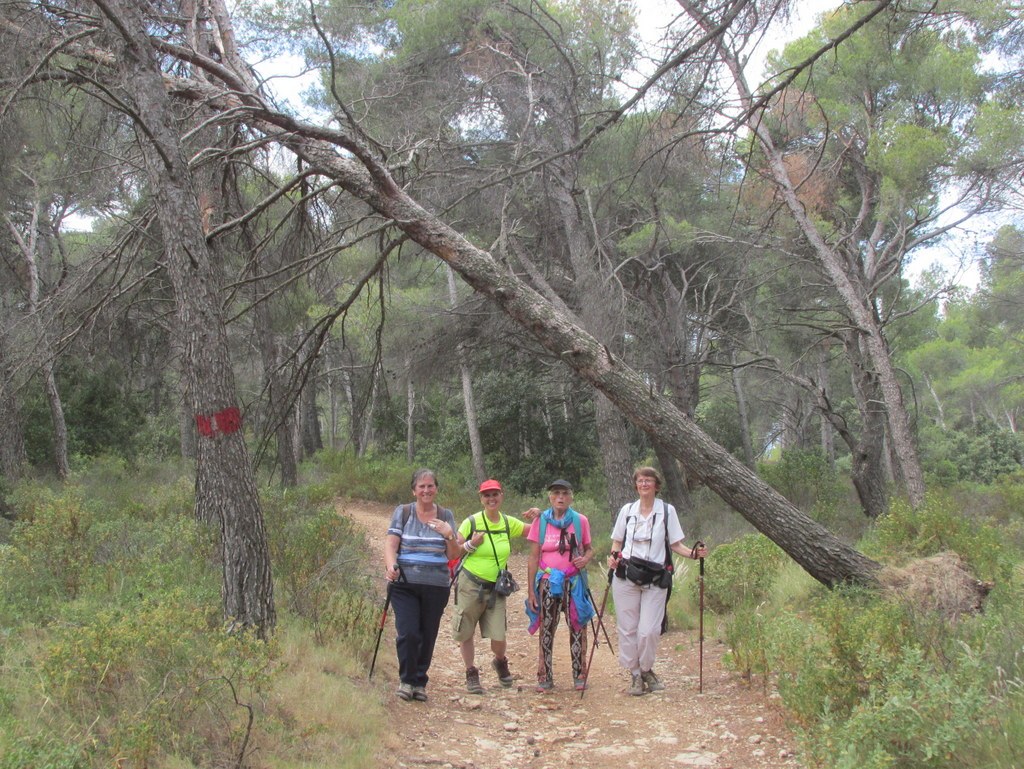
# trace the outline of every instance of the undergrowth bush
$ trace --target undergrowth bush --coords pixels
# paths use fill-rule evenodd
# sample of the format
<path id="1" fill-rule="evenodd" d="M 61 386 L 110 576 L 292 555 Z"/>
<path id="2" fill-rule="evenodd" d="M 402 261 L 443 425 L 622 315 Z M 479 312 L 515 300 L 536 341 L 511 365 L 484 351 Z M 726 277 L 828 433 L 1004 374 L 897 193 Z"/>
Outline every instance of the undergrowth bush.
<path id="1" fill-rule="evenodd" d="M 350 519 L 339 515 L 330 507 L 310 514 L 282 495 L 267 498 L 264 503 L 269 545 L 279 597 L 286 608 L 309 622 L 319 642 L 344 636 L 357 649 L 362 648 L 372 634 L 372 616 L 375 610 L 376 598 L 365 572 L 365 555 L 369 549 L 365 536 Z"/>
<path id="2" fill-rule="evenodd" d="M 93 560 L 93 541 L 89 533 L 96 517 L 73 490 L 57 496 L 44 487 L 37 487 L 39 494 L 33 501 L 30 514 L 17 521 L 10 534 L 9 547 L 0 551 L 0 586 L 4 595 L 0 600 L 0 614 L 11 611 L 37 609 L 36 617 L 55 601 L 73 599 L 77 597 Z"/>
<path id="3" fill-rule="evenodd" d="M 391 502 L 411 498 L 410 489 L 412 470 L 407 463 L 395 457 L 359 457 L 350 451 L 321 451 L 302 465 L 302 472 L 306 480 L 303 485 L 312 497 L 325 501 L 339 496 L 350 499 L 365 499 Z"/>
<path id="4" fill-rule="evenodd" d="M 909 622 L 904 609 L 897 603 L 880 599 L 869 592 L 853 588 L 831 591 L 813 603 L 808 614 L 800 618 L 805 636 L 788 647 L 776 646 L 775 670 L 779 672 L 778 687 L 787 707 L 801 724 L 812 724 L 824 711 L 846 716 L 870 690 L 900 651 Z"/>
<path id="5" fill-rule="evenodd" d="M 952 495 L 942 492 L 929 494 L 924 504 L 915 509 L 905 500 L 898 499 L 893 501 L 888 512 L 879 518 L 873 531 L 865 538 L 862 549 L 868 555 L 891 563 L 911 558 L 926 557 L 945 551 L 955 551 L 969 564 L 980 579 L 991 579 L 1004 576 L 1011 562 L 1003 547 L 1003 536 L 998 528 L 967 515 Z"/>
<path id="6" fill-rule="evenodd" d="M 784 557 L 783 550 L 761 534 L 747 534 L 732 542 L 715 547 L 706 560 L 705 603 L 710 610 L 720 613 L 724 613 L 750 607 L 759 603 L 768 596 Z"/>
<path id="7" fill-rule="evenodd" d="M 759 463 L 757 474 L 795 505 L 819 521 L 828 522 L 835 520 L 843 503 L 848 495 L 848 485 L 834 468 L 830 467 L 824 454 L 820 451 L 790 449 L 783 452 L 778 461 Z"/>
<path id="8" fill-rule="evenodd" d="M 877 684 L 869 687 L 848 713 L 826 708 L 814 732 L 809 734 L 805 744 L 815 765 L 842 769 L 917 769 L 958 766 L 957 754 L 977 731 L 979 723 L 987 717 L 989 699 L 984 672 L 968 649 L 960 663 L 947 668 L 935 667 L 916 646 L 909 645 L 899 649 L 898 657 L 891 659 Z"/>
<path id="9" fill-rule="evenodd" d="M 843 769 L 993 768 L 1006 769 L 1017 766 L 1022 748 L 1013 737 L 1024 734 L 1019 658 L 1024 626 L 1019 610 L 1024 593 L 1019 564 L 1008 582 L 997 584 L 984 613 L 951 622 L 894 596 L 862 588 L 843 587 L 814 594 L 801 610 L 766 603 L 731 614 L 725 634 L 731 650 L 726 659 L 744 675 L 772 676 L 791 719 L 801 736 L 807 766 Z"/>
<path id="10" fill-rule="evenodd" d="M 351 521 L 336 515 L 328 502 L 336 497 L 334 480 L 272 496 L 265 504 L 280 623 L 290 629 L 267 643 L 247 632 L 227 633 L 224 629 L 217 530 L 194 521 L 192 481 L 160 467 L 140 467 L 105 457 L 77 470 L 72 481 L 59 485 L 27 480 L 11 488 L 7 499 L 18 521 L 0 550 L 0 769 L 90 769 L 102 767 L 284 765 L 300 753 L 310 765 L 329 764 L 347 769 L 366 765 L 379 744 L 385 720 L 352 678 L 362 679 L 366 652 L 372 645 L 379 606 L 367 577 L 367 544 Z M 408 495 L 409 470 L 401 469 L 401 499 Z M 283 634 L 291 648 L 280 648 Z"/>
<path id="11" fill-rule="evenodd" d="M 977 765 L 990 769 L 1018 769 L 1024 765 L 1024 665 L 1017 663 L 1009 674 L 1001 676 L 989 706 L 985 726 L 977 731 L 968 741 L 967 751 L 977 759 Z"/>
<path id="12" fill-rule="evenodd" d="M 131 766 L 146 766 L 158 752 L 178 753 L 198 759 L 212 751 L 226 758 L 236 754 L 248 736 L 248 709 L 256 704 L 268 680 L 274 647 L 248 632 L 225 633 L 216 606 L 196 606 L 192 597 L 183 591 L 170 591 L 129 610 L 109 609 L 94 611 L 85 623 L 56 625 L 38 663 L 44 695 L 58 705 L 71 723 L 85 725 L 103 735 L 104 750 L 115 763 L 124 762 Z"/>
<path id="13" fill-rule="evenodd" d="M 76 769 L 89 769 L 89 759 L 86 747 L 79 744 L 67 743 L 55 735 L 43 734 L 33 734 L 15 737 L 7 741 L 0 735 L 0 769 Z"/>

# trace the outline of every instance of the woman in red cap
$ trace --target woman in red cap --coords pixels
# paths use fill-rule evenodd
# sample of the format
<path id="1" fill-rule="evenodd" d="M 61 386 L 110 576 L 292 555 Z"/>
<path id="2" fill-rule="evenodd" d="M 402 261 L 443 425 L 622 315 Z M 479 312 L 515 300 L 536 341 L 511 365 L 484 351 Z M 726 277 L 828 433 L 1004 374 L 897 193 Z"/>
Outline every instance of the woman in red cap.
<path id="1" fill-rule="evenodd" d="M 524 521 L 501 513 L 500 508 L 504 497 L 501 483 L 490 478 L 479 485 L 479 492 L 484 509 L 463 521 L 458 530 L 465 554 L 458 577 L 452 618 L 454 639 L 459 645 L 466 668 L 466 688 L 472 694 L 482 694 L 484 690 L 480 680 L 480 671 L 475 665 L 474 633 L 479 625 L 482 637 L 489 639 L 493 656 L 492 665 L 502 686 L 510 687 L 513 683 L 506 654 L 506 597 L 497 594 L 494 589 L 499 571 L 506 569 L 511 549 L 510 538 L 524 536 L 528 530 Z M 539 509 L 532 508 L 521 514 L 529 522 L 539 515 Z"/>

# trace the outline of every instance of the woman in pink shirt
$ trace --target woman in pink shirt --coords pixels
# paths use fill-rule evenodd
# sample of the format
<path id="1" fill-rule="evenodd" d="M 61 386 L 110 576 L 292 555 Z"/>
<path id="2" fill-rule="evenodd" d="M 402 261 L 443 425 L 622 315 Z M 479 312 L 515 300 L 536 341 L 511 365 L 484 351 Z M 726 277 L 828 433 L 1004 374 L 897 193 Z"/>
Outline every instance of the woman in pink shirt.
<path id="1" fill-rule="evenodd" d="M 552 657 L 554 637 L 560 615 L 564 614 L 570 633 L 570 647 L 574 684 L 577 690 L 585 689 L 586 625 L 595 612 L 587 586 L 585 570 L 593 555 L 588 517 L 572 509 L 572 488 L 568 481 L 559 478 L 548 486 L 550 506 L 532 524 L 527 537 L 531 544 L 528 566 L 528 588 L 527 611 L 531 619 L 530 634 L 540 631 L 537 692 L 550 691 L 554 685 Z"/>

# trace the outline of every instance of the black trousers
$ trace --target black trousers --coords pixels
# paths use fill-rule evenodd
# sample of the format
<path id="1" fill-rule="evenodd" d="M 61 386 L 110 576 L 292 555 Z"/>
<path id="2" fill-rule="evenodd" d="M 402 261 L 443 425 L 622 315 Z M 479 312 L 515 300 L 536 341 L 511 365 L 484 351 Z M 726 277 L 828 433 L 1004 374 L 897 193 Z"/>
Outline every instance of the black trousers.
<path id="1" fill-rule="evenodd" d="M 399 666 L 399 675 L 401 682 L 414 686 L 427 686 L 428 673 L 442 617 L 449 599 L 449 587 L 396 582 L 392 585 L 391 602 L 394 613 L 396 629 L 396 648 Z"/>

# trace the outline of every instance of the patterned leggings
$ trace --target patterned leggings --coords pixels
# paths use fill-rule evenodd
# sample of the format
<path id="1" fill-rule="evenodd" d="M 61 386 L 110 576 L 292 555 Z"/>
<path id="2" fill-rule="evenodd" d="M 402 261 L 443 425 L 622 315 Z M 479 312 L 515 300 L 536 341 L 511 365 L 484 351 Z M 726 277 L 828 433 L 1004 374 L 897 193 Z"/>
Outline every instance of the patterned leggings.
<path id="1" fill-rule="evenodd" d="M 587 645 L 587 630 L 585 626 L 577 631 L 572 630 L 568 612 L 569 601 L 567 584 L 562 596 L 551 596 L 547 579 L 541 579 L 539 587 L 539 599 L 541 620 L 540 627 L 540 645 L 538 667 L 538 681 L 553 681 L 553 658 L 554 637 L 560 617 L 564 615 L 570 634 L 570 650 L 574 680 L 584 678 L 585 660 Z"/>

